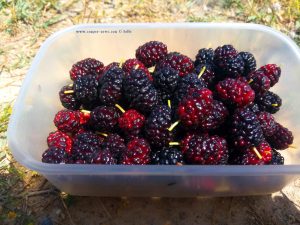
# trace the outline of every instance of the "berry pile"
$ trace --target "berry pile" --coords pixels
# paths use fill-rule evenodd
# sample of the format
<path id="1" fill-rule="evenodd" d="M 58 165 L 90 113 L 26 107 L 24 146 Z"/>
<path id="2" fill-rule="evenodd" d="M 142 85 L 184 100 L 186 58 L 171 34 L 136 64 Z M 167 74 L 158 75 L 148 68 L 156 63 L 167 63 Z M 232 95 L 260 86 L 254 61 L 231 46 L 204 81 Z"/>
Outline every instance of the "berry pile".
<path id="1" fill-rule="evenodd" d="M 258 67 L 254 55 L 249 52 L 240 52 L 231 45 L 220 46 L 215 49 L 209 48 L 199 49 L 194 61 L 187 56 L 178 52 L 170 52 L 164 43 L 157 41 L 150 41 L 138 47 L 135 53 L 136 58 L 131 58 L 119 63 L 113 62 L 105 66 L 99 60 L 91 58 L 84 59 L 74 64 L 70 70 L 70 77 L 73 83 L 63 86 L 59 92 L 59 98 L 64 109 L 55 114 L 54 121 L 57 130 L 50 133 L 47 139 L 48 149 L 42 154 L 42 162 L 47 163 L 65 164 L 146 165 L 183 165 L 187 164 L 206 165 L 281 165 L 285 163 L 280 151 L 289 148 L 293 142 L 292 132 L 276 121 L 273 114 L 279 110 L 282 104 L 281 98 L 270 90 L 280 80 L 281 70 L 275 63 Z"/>

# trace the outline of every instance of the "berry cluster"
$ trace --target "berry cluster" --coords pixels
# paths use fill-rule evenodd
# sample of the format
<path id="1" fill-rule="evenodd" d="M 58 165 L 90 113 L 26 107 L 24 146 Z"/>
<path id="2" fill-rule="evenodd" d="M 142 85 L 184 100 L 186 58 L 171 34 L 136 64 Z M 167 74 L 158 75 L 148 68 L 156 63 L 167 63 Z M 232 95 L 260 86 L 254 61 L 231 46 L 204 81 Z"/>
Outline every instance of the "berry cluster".
<path id="1" fill-rule="evenodd" d="M 58 94 L 64 109 L 55 114 L 54 123 L 57 130 L 50 133 L 47 139 L 48 149 L 42 154 L 42 162 L 49 163 L 84 164 L 163 165 L 182 165 L 186 164 L 209 165 L 280 165 L 285 162 L 278 150 L 288 149 L 293 142 L 293 133 L 273 119 L 273 114 L 279 110 L 282 104 L 281 98 L 269 90 L 280 80 L 281 68 L 274 64 L 267 64 L 257 69 L 255 57 L 249 52 L 239 52 L 231 45 L 220 46 L 215 49 L 203 48 L 198 51 L 194 61 L 187 56 L 177 52 L 169 52 L 165 44 L 158 41 L 150 41 L 138 47 L 135 57 L 119 63 L 115 62 L 105 65 L 96 59 L 88 58 L 75 63 L 70 70 L 70 77 L 73 83 L 62 87 Z"/>

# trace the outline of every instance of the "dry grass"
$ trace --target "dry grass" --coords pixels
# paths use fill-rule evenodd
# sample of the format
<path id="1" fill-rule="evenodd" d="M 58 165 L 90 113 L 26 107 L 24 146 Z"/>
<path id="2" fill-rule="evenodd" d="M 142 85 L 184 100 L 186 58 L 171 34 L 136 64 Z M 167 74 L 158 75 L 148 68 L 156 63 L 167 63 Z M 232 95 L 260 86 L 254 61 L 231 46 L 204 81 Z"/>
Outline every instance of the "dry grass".
<path id="1" fill-rule="evenodd" d="M 224 7 L 235 11 L 239 19 L 246 22 L 250 22 L 268 25 L 282 31 L 287 34 L 294 38 L 296 42 L 300 45 L 300 0 L 285 0 L 281 1 L 267 0 L 249 0 L 245 1 L 233 0 L 224 0 Z"/>

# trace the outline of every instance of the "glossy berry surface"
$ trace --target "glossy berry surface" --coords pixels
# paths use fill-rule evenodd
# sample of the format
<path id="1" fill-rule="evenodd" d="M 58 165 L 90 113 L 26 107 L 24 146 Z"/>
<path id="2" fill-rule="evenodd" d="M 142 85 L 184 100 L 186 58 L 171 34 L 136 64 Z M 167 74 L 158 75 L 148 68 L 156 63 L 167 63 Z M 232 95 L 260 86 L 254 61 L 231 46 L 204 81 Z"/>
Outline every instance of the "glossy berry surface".
<path id="1" fill-rule="evenodd" d="M 146 67 L 151 67 L 155 65 L 166 56 L 168 52 L 167 47 L 164 43 L 157 41 L 151 41 L 149 42 L 148 42 L 139 47 L 138 48 L 136 51 L 136 58 L 142 62 Z"/>
<path id="2" fill-rule="evenodd" d="M 189 141 L 183 140 L 183 147 L 185 150 L 184 154 L 187 162 L 191 164 L 212 165 L 227 164 L 228 158 L 228 154 L 227 143 L 225 139 L 218 136 L 198 135 L 192 135 L 191 137 L 187 137 Z"/>
<path id="3" fill-rule="evenodd" d="M 214 99 L 212 109 L 209 113 L 208 115 L 200 125 L 201 126 L 199 126 L 202 131 L 210 131 L 216 129 L 222 125 L 225 121 L 229 114 L 229 112 L 223 103 L 219 101 L 215 100 Z"/>
<path id="4" fill-rule="evenodd" d="M 128 110 L 119 117 L 118 120 L 119 127 L 126 133 L 131 135 L 135 135 L 137 136 L 140 132 L 145 122 L 145 116 L 140 113 L 137 110 L 131 109 L 129 110 Z"/>
<path id="5" fill-rule="evenodd" d="M 68 162 L 69 161 L 69 157 L 66 151 L 63 149 L 56 147 L 51 147 L 45 151 L 42 155 L 42 162 L 46 163 L 61 164 L 61 163 L 64 164 Z"/>
<path id="6" fill-rule="evenodd" d="M 146 137 L 150 144 L 156 147 L 161 147 L 168 146 L 169 143 L 172 139 L 172 134 L 168 129 L 171 125 L 171 110 L 168 106 L 164 105 L 160 106 L 156 106 L 151 112 L 148 118 L 147 119 L 145 126 L 145 130 L 144 132 Z"/>
<path id="7" fill-rule="evenodd" d="M 150 87 L 145 93 L 140 93 L 133 98 L 129 106 L 131 107 L 129 108 L 133 108 L 137 110 L 138 110 L 144 114 L 148 114 L 154 106 L 155 107 L 159 102 L 159 96 L 157 91 L 154 87 Z"/>
<path id="8" fill-rule="evenodd" d="M 257 95 L 262 95 L 268 91 L 270 89 L 271 85 L 271 81 L 262 71 L 258 70 L 248 75 L 247 79 L 249 80 L 248 83 L 249 83 L 251 88 L 254 90 Z"/>
<path id="9" fill-rule="evenodd" d="M 90 75 L 96 76 L 100 74 L 103 70 L 104 66 L 103 63 L 98 60 L 91 58 L 87 58 L 80 61 L 79 61 L 73 65 L 69 73 L 70 73 L 70 78 L 74 81 L 78 78 L 88 75 L 92 74 Z"/>
<path id="10" fill-rule="evenodd" d="M 275 64 L 267 64 L 267 65 L 260 67 L 259 70 L 263 72 L 265 75 L 266 76 L 270 79 L 271 83 L 271 87 L 272 87 L 278 82 L 281 75 L 281 68 Z"/>
<path id="11" fill-rule="evenodd" d="M 125 75 L 124 71 L 121 68 L 117 67 L 113 67 L 111 68 L 105 72 L 99 80 L 98 92 L 99 94 L 99 99 L 101 103 L 108 106 L 112 106 L 119 102 L 122 96 L 122 91 L 123 79 Z"/>
<path id="12" fill-rule="evenodd" d="M 153 82 L 156 89 L 164 93 L 166 97 L 162 100 L 166 102 L 167 100 L 172 98 L 172 96 L 177 88 L 178 83 L 179 79 L 179 72 L 176 70 L 170 67 L 164 67 L 159 70 L 156 70 L 153 75 Z"/>
<path id="13" fill-rule="evenodd" d="M 117 127 L 118 122 L 118 118 L 119 118 L 121 114 L 119 110 L 115 107 L 111 106 L 98 106 L 100 107 L 96 107 L 91 113 L 89 123 L 95 130 L 103 132 L 110 132 L 114 131 Z"/>
<path id="14" fill-rule="evenodd" d="M 270 113 L 266 112 L 259 112 L 256 114 L 263 132 L 265 137 L 272 136 L 275 132 L 277 127 L 276 122 L 274 118 Z"/>
<path id="15" fill-rule="evenodd" d="M 270 91 L 267 91 L 265 94 L 257 96 L 255 100 L 258 106 L 261 111 L 265 111 L 270 113 L 273 114 L 279 111 L 282 104 L 282 99 L 276 94 Z"/>
<path id="16" fill-rule="evenodd" d="M 250 104 L 254 101 L 255 97 L 255 93 L 248 84 L 239 80 L 230 78 L 228 78 L 224 80 L 219 82 L 216 86 L 216 92 L 218 97 L 225 103 L 229 105 L 235 105 L 239 107 L 242 107 Z"/>
<path id="17" fill-rule="evenodd" d="M 104 140 L 101 145 L 102 150 L 106 150 L 110 152 L 113 157 L 118 160 L 123 153 L 125 152 L 126 148 L 125 142 L 123 138 L 119 135 L 115 133 L 111 133 L 113 134 L 109 134 Z"/>
<path id="18" fill-rule="evenodd" d="M 284 165 L 284 157 L 277 151 L 273 149 L 272 152 L 272 158 L 269 164 L 272 165 Z"/>
<path id="19" fill-rule="evenodd" d="M 270 163 L 272 159 L 272 149 L 268 143 L 264 141 L 255 147 L 257 151 L 258 151 L 261 157 L 261 158 L 255 153 L 254 148 L 254 147 L 250 147 L 244 150 L 239 158 L 238 157 L 237 164 L 246 165 L 265 165 Z"/>
<path id="20" fill-rule="evenodd" d="M 294 138 L 292 132 L 287 128 L 278 123 L 276 123 L 275 126 L 275 131 L 273 135 L 267 138 L 269 143 L 270 143 L 271 147 L 277 150 L 283 150 L 289 148 L 290 145 L 292 145 Z"/>
<path id="21" fill-rule="evenodd" d="M 137 59 L 127 59 L 122 66 L 122 70 L 124 71 L 126 76 L 129 76 L 132 70 L 136 69 L 140 69 L 144 71 L 147 75 L 149 79 L 150 80 L 152 81 L 153 79 L 148 69 L 142 62 Z"/>
<path id="22" fill-rule="evenodd" d="M 215 50 L 214 55 L 214 63 L 217 67 L 217 68 L 223 75 L 223 77 L 229 77 L 236 78 L 244 73 L 244 66 L 245 66 L 243 58 L 239 55 L 237 50 L 231 45 L 222 45 L 224 46 L 220 46 Z"/>
<path id="23" fill-rule="evenodd" d="M 206 88 L 207 86 L 205 82 L 202 78 L 198 78 L 198 75 L 194 73 L 190 73 L 185 76 L 180 78 L 178 84 L 177 89 L 175 93 L 175 103 L 179 103 L 180 102 L 187 96 L 190 89 L 197 89 Z"/>
<path id="24" fill-rule="evenodd" d="M 252 72 L 256 70 L 256 60 L 253 54 L 249 52 L 240 52 L 239 54 L 244 62 L 244 71 L 243 75 L 246 76 Z"/>
<path id="25" fill-rule="evenodd" d="M 233 141 L 235 146 L 239 147 L 243 147 L 256 146 L 260 144 L 264 139 L 263 131 L 261 127 L 258 119 L 255 113 L 254 113 L 248 108 L 244 108 L 240 109 L 237 109 L 232 116 L 231 121 L 231 137 Z"/>
<path id="26" fill-rule="evenodd" d="M 211 48 L 202 48 L 201 50 L 200 48 L 195 58 L 195 67 L 199 65 L 200 64 L 213 64 L 214 52 L 215 51 Z"/>
<path id="27" fill-rule="evenodd" d="M 74 93 L 66 93 L 64 92 L 73 91 L 73 86 L 67 85 L 62 87 L 59 93 L 59 97 L 62 105 L 67 109 L 74 110 L 78 110 L 82 104 L 75 98 Z"/>
<path id="28" fill-rule="evenodd" d="M 124 96 L 130 108 L 133 108 L 140 111 L 141 112 L 146 114 L 150 112 L 152 107 L 153 107 L 158 104 L 158 95 L 157 91 L 154 87 L 152 82 L 149 79 L 147 75 L 144 71 L 140 69 L 138 69 L 131 71 L 131 74 L 124 79 L 123 86 L 123 90 Z"/>
<path id="29" fill-rule="evenodd" d="M 151 88 L 153 88 L 153 84 L 152 83 L 149 79 L 147 75 L 143 70 L 139 69 L 134 69 L 136 70 L 132 70 L 130 76 L 125 77 L 123 84 L 123 91 L 124 95 L 129 101 L 135 98 L 137 94 L 142 94 L 146 92 Z"/>
<path id="30" fill-rule="evenodd" d="M 189 95 L 182 101 L 180 103 L 178 109 L 178 115 L 181 121 L 185 126 L 190 127 L 199 127 L 200 125 L 209 114 L 212 109 L 213 102 L 212 93 L 209 89 L 203 88 L 202 89 L 194 91 Z"/>
<path id="31" fill-rule="evenodd" d="M 94 164 L 100 164 L 109 165 L 113 165 L 117 164 L 116 160 L 115 159 L 110 152 L 111 151 L 106 150 L 102 150 L 98 152 L 92 157 L 91 163 Z"/>
<path id="32" fill-rule="evenodd" d="M 146 140 L 141 138 L 135 138 L 128 142 L 126 151 L 123 155 L 123 157 L 121 163 L 121 164 L 130 165 L 145 165 L 150 163 L 150 154 L 151 150 L 150 146 Z"/>
<path id="33" fill-rule="evenodd" d="M 98 98 L 98 81 L 97 81 L 95 76 L 89 75 L 85 75 L 87 76 L 80 77 L 75 80 L 73 85 L 74 95 L 77 100 L 85 104 L 87 104 L 96 101 Z"/>
<path id="34" fill-rule="evenodd" d="M 92 162 L 92 157 L 93 159 L 94 155 L 100 151 L 100 146 L 101 142 L 98 136 L 94 133 L 89 131 L 85 131 L 85 132 L 78 133 L 74 138 L 73 142 L 72 155 L 72 156 L 75 161 L 80 160 L 85 164 L 87 163 L 88 164 Z"/>
<path id="35" fill-rule="evenodd" d="M 66 133 L 74 133 L 78 131 L 80 129 L 81 125 L 81 118 L 80 113 L 79 111 L 67 110 L 61 110 L 56 114 L 54 119 L 54 123 L 58 130 L 59 130 Z"/>
<path id="36" fill-rule="evenodd" d="M 184 163 L 183 158 L 183 156 L 180 150 L 179 150 L 175 148 L 167 147 L 160 150 L 159 150 L 151 155 L 151 164 L 158 165 L 181 165 Z"/>
<path id="37" fill-rule="evenodd" d="M 217 75 L 215 71 L 215 67 L 213 65 L 209 64 L 200 64 L 196 66 L 194 71 L 200 78 L 204 80 L 204 81 L 208 87 L 213 88 L 218 80 L 217 77 Z"/>
<path id="38" fill-rule="evenodd" d="M 48 135 L 47 140 L 48 147 L 56 147 L 65 151 L 69 154 L 71 154 L 72 144 L 72 138 L 68 135 L 60 131 L 54 131 L 56 132 L 52 132 Z"/>
<path id="39" fill-rule="evenodd" d="M 166 55 L 164 59 L 160 61 L 158 65 L 157 64 L 158 69 L 165 67 L 170 67 L 178 71 L 180 76 L 182 77 L 190 73 L 194 70 L 194 65 L 192 60 L 188 57 L 184 55 L 177 52 L 172 52 L 167 55 Z"/>
<path id="40" fill-rule="evenodd" d="M 97 80 L 100 80 L 104 73 L 105 73 L 113 67 L 120 67 L 120 63 L 118 62 L 112 62 L 108 64 L 109 65 L 104 66 L 102 72 L 97 76 Z"/>
<path id="41" fill-rule="evenodd" d="M 249 109 L 256 114 L 256 113 L 260 112 L 260 110 L 258 104 L 256 104 L 255 102 L 247 106 L 248 110 Z"/>

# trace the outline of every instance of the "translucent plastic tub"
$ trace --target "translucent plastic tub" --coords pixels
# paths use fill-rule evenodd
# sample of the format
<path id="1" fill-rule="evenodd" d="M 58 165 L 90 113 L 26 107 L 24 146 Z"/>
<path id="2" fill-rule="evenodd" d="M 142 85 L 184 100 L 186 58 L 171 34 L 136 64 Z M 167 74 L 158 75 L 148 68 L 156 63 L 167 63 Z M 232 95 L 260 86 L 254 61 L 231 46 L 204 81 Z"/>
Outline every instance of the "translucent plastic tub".
<path id="1" fill-rule="evenodd" d="M 209 46 L 213 48 L 226 43 L 232 43 L 238 50 L 251 51 L 255 56 L 259 66 L 269 63 L 275 63 L 281 65 L 282 73 L 279 84 L 273 90 L 283 98 L 283 106 L 281 110 L 276 116 L 277 120 L 291 129 L 295 136 L 295 146 L 299 146 L 300 124 L 300 52 L 295 43 L 286 36 L 265 26 L 249 24 L 229 24 L 195 23 L 193 24 L 159 24 L 83 25 L 71 27 L 56 33 L 46 40 L 36 56 L 26 77 L 14 108 L 9 125 L 8 134 L 9 146 L 15 158 L 23 165 L 42 174 L 52 183 L 61 190 L 74 195 L 131 196 L 171 196 L 175 197 L 196 196 L 220 196 L 265 194 L 277 191 L 300 175 L 300 151 L 296 149 L 290 149 L 284 153 L 287 165 L 281 166 L 125 166 L 117 165 L 113 166 L 99 165 L 62 165 L 46 164 L 41 162 L 41 154 L 46 148 L 46 138 L 49 132 L 55 129 L 52 121 L 56 112 L 62 108 L 59 101 L 58 92 L 62 86 L 70 82 L 68 72 L 74 62 L 87 57 L 92 57 L 102 60 L 105 64 L 124 58 L 134 57 L 135 49 L 144 42 L 152 40 L 159 40 L 167 44 L 170 51 L 179 51 L 193 58 L 197 54 L 197 49 Z"/>

